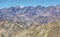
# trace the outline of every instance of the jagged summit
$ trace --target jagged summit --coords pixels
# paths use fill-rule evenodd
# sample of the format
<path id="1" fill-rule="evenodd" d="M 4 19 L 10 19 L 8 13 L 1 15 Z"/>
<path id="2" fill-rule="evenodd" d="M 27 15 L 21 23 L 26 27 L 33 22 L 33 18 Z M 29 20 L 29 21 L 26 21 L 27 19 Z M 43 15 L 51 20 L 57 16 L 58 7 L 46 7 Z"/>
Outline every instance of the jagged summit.
<path id="1" fill-rule="evenodd" d="M 40 6 L 39 5 L 35 7 L 31 6 L 21 8 L 20 6 L 13 7 L 0 9 L 0 20 L 4 20 L 15 21 L 20 21 L 20 19 L 21 17 L 24 22 L 23 18 L 24 19 L 25 17 L 25 21 L 28 17 L 30 21 L 32 21 L 40 23 L 46 23 L 60 19 L 60 5 L 54 6 L 50 6 L 48 7 Z"/>

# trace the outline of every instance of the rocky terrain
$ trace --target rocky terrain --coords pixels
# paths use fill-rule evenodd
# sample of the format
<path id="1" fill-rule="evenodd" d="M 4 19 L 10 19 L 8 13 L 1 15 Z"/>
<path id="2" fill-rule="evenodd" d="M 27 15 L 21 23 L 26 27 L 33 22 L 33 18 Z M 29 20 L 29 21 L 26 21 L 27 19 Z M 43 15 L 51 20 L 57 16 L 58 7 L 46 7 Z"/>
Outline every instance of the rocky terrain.
<path id="1" fill-rule="evenodd" d="M 55 5 L 57 6 L 51 6 L 47 7 L 41 6 L 35 6 L 37 7 L 30 6 L 21 8 L 20 6 L 7 8 L 0 9 L 0 37 L 60 37 L 60 5 Z"/>
<path id="2" fill-rule="evenodd" d="M 0 37 L 60 37 L 60 21 L 58 21 L 46 24 L 42 24 L 38 25 L 33 23 L 32 24 L 29 28 L 24 29 L 21 25 L 15 22 L 16 23 L 12 22 L 4 21 L 6 22 L 0 22 Z"/>

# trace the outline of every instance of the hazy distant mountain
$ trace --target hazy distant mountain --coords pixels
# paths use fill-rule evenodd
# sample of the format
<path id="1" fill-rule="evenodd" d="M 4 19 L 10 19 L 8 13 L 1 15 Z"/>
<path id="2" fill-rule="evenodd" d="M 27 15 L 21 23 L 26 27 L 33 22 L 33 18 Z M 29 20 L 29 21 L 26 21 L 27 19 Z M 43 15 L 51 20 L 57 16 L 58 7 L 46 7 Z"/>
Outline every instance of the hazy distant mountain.
<path id="1" fill-rule="evenodd" d="M 3 20 L 4 21 L 5 20 L 17 22 L 26 22 L 30 21 L 40 23 L 46 23 L 51 22 L 57 20 L 59 20 L 60 18 L 60 5 L 55 5 L 57 6 L 51 6 L 47 7 L 39 6 L 34 7 L 30 6 L 21 8 L 20 6 L 7 8 L 0 9 L 0 20 L 2 21 Z"/>

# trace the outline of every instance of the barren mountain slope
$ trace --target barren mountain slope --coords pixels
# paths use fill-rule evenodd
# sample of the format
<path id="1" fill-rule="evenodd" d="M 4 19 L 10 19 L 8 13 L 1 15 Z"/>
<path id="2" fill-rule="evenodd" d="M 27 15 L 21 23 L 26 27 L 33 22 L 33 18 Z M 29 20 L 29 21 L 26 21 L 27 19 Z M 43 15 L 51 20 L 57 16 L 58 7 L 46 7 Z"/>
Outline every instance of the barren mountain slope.
<path id="1" fill-rule="evenodd" d="M 31 26 L 31 27 L 25 29 L 19 24 L 18 26 L 18 23 L 10 22 L 6 21 L 4 22 L 0 22 L 0 37 L 60 37 L 60 21 L 56 22 L 53 22 L 51 23 L 38 25 L 33 23 Z"/>

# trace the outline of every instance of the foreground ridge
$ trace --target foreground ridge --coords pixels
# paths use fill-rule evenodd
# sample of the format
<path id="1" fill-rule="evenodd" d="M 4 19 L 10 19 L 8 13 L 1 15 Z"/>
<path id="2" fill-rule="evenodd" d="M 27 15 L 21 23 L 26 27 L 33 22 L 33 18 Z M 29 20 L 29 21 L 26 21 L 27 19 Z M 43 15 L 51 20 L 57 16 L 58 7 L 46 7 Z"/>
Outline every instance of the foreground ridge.
<path id="1" fill-rule="evenodd" d="M 18 26 L 18 23 L 10 22 L 6 21 L 4 22 L 0 22 L 0 37 L 60 37 L 60 21 L 50 23 L 46 24 L 39 25 L 35 24 L 33 24 L 28 28 L 24 29 L 21 25 L 21 27 L 19 26 L 20 24 Z"/>

